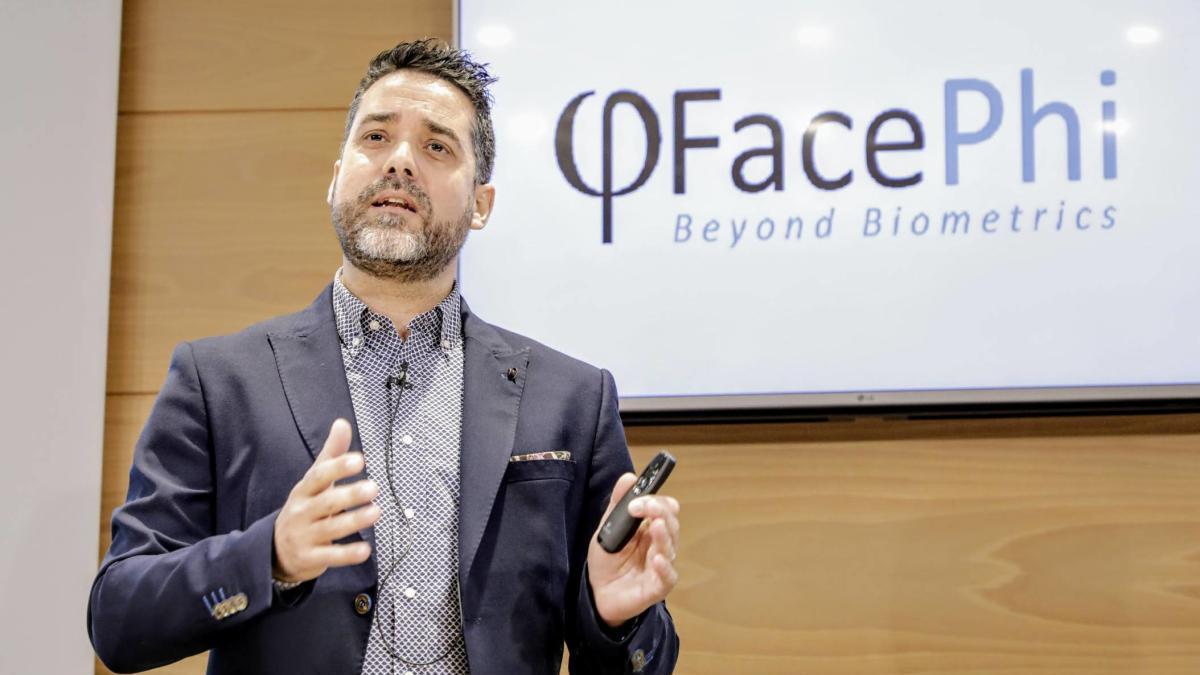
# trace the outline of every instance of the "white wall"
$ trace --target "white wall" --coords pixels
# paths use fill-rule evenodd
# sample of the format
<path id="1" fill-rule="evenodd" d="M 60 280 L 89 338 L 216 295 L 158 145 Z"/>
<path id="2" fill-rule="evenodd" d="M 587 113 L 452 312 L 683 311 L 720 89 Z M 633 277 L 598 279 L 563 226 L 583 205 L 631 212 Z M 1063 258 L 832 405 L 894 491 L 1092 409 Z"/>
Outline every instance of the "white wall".
<path id="1" fill-rule="evenodd" d="M 0 609 L 0 673 L 92 673 L 93 661 L 84 626 L 87 596 L 96 565 L 100 497 L 121 5 L 121 0 L 4 0 L 0 5 L 0 326 Z"/>

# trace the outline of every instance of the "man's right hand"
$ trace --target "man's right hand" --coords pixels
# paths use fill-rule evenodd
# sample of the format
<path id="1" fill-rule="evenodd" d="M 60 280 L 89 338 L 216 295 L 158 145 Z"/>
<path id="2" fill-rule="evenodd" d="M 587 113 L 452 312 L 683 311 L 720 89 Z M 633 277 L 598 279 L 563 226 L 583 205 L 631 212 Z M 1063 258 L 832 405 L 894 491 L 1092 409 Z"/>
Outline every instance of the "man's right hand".
<path id="1" fill-rule="evenodd" d="M 366 542 L 335 544 L 336 540 L 374 524 L 380 516 L 380 508 L 371 502 L 378 492 L 378 484 L 368 479 L 337 487 L 334 481 L 358 474 L 363 468 L 363 453 L 348 453 L 352 435 L 351 425 L 344 419 L 338 419 L 333 424 L 323 448 L 305 475 L 292 489 L 275 522 L 273 573 L 275 579 L 285 582 L 304 582 L 318 577 L 328 568 L 362 563 L 370 557 L 370 545 Z"/>

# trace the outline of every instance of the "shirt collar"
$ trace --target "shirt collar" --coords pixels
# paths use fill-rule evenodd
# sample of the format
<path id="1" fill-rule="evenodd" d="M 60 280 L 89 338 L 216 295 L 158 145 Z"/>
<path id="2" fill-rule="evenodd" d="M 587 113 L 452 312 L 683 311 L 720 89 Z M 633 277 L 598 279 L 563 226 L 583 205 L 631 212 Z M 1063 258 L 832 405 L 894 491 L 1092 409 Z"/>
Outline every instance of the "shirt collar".
<path id="1" fill-rule="evenodd" d="M 365 303 L 351 292 L 341 281 L 340 267 L 333 282 L 333 302 L 337 331 L 343 345 L 358 347 L 363 344 L 365 332 L 376 322 L 381 326 L 392 328 L 388 318 L 371 310 Z M 409 322 L 410 336 L 417 334 L 436 336 L 441 349 L 448 350 L 458 346 L 462 340 L 461 297 L 456 280 L 449 293 L 432 309 L 416 316 Z"/>

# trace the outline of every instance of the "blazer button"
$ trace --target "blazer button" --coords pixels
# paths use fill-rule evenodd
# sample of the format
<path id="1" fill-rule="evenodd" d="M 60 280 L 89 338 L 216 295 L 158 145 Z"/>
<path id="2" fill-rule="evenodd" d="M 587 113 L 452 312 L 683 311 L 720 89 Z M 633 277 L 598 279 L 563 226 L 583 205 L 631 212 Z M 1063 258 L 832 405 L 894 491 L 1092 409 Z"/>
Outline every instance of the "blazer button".
<path id="1" fill-rule="evenodd" d="M 646 658 L 643 649 L 636 649 L 631 657 L 631 663 L 633 672 L 637 673 L 643 671 L 646 664 Z"/>
<path id="2" fill-rule="evenodd" d="M 354 597 L 354 607 L 357 614 L 362 615 L 366 615 L 371 611 L 372 601 L 370 595 L 364 593 L 360 593 Z"/>

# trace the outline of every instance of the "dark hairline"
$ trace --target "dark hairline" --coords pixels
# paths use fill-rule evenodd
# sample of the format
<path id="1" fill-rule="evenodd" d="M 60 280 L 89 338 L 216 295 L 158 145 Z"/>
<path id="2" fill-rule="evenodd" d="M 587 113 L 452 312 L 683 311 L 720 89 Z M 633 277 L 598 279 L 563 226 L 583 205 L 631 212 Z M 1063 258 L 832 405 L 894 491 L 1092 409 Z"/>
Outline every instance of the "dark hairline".
<path id="1" fill-rule="evenodd" d="M 379 53 L 371 62 L 352 98 L 346 119 L 340 154 L 344 154 L 346 144 L 354 127 L 362 97 L 378 81 L 395 72 L 410 70 L 425 73 L 455 86 L 470 101 L 473 111 L 471 130 L 471 148 L 476 163 L 474 179 L 477 185 L 489 183 L 494 165 L 495 147 L 495 135 L 491 117 L 492 96 L 487 88 L 497 80 L 487 72 L 486 65 L 475 62 L 469 53 L 453 48 L 441 40 L 426 38 L 413 42 L 406 42 Z"/>

